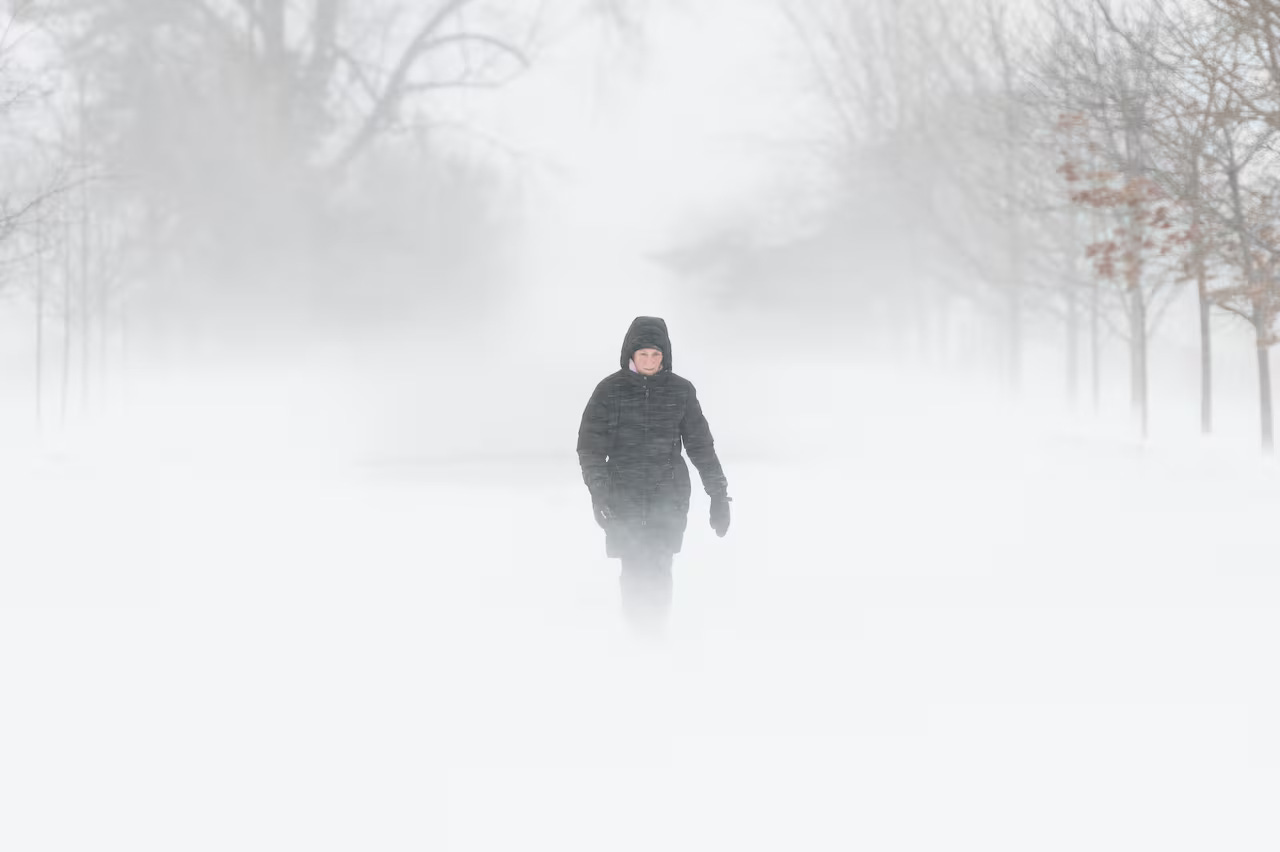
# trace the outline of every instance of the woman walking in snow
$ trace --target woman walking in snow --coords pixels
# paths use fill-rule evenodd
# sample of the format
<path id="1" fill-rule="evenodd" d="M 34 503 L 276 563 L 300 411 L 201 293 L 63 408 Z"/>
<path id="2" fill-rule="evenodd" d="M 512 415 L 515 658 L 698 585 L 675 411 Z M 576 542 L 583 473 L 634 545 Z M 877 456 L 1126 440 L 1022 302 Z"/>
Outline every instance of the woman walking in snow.
<path id="1" fill-rule="evenodd" d="M 727 481 L 715 452 L 713 438 L 691 382 L 673 373 L 671 345 L 665 321 L 655 317 L 636 317 L 625 335 L 618 370 L 596 386 L 583 414 L 578 437 L 577 450 L 584 480 L 590 492 L 596 522 L 606 531 L 606 556 L 620 559 L 623 609 L 634 625 L 645 627 L 663 623 L 671 600 L 673 555 L 680 552 L 690 504 L 690 474 L 681 452 L 682 445 L 698 471 L 705 491 L 710 497 L 710 525 L 723 538 L 731 522 Z"/>

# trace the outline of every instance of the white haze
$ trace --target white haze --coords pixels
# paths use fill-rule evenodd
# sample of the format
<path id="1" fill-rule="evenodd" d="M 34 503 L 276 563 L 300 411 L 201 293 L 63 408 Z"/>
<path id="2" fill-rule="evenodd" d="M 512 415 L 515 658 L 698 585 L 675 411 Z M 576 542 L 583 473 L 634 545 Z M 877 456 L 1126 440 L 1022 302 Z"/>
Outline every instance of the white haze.
<path id="1" fill-rule="evenodd" d="M 387 331 L 146 361 L 107 382 L 94 414 L 39 435 L 11 416 L 0 466 L 0 516 L 5 520 L 0 594 L 0 848 L 15 850 L 391 849 L 490 850 L 1273 850 L 1280 838 L 1273 807 L 1280 790 L 1280 582 L 1276 570 L 1277 469 L 1257 456 L 1248 341 L 1221 327 L 1219 436 L 1197 436 L 1193 305 L 1173 309 L 1153 359 L 1153 437 L 1136 441 L 1125 417 L 1122 348 L 1109 344 L 1101 415 L 1062 405 L 1062 370 L 1047 335 L 1030 347 L 1023 400 L 1014 403 L 985 371 L 998 346 L 957 318 L 948 341 L 932 347 L 840 318 L 780 316 L 714 301 L 646 258 L 663 240 L 707 226 L 721 204 L 769 206 L 778 140 L 751 147 L 759 102 L 710 101 L 736 74 L 687 63 L 697 42 L 675 39 L 655 86 L 612 102 L 615 114 L 579 113 L 542 89 L 546 110 L 571 113 L 578 132 L 555 139 L 501 111 L 484 120 L 573 168 L 563 182 L 537 180 L 524 202 L 545 216 L 520 244 L 516 291 L 477 321 L 388 324 Z M 573 451 L 581 409 L 596 382 L 616 367 L 622 333 L 638 313 L 667 318 L 680 373 L 697 384 L 734 495 L 732 529 L 716 539 L 696 486 L 669 626 L 661 640 L 634 636 L 619 617 L 617 563 L 606 559 Z M 10 337 L 6 397 L 22 412 L 30 396 L 29 356 Z M 745 74 L 765 36 L 745 26 L 720 55 Z"/>

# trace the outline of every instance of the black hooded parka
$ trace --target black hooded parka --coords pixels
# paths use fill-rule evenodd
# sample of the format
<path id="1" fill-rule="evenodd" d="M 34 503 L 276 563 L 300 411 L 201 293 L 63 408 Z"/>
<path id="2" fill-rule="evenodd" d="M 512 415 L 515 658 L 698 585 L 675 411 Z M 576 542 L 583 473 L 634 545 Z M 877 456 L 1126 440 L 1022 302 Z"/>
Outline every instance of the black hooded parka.
<path id="1" fill-rule="evenodd" d="M 682 446 L 699 472 L 705 492 L 713 496 L 727 494 L 727 481 L 715 452 L 713 438 L 691 382 L 673 373 L 670 339 L 664 319 L 638 316 L 632 323 L 623 342 L 619 370 L 598 383 L 584 411 L 578 435 L 577 450 L 584 480 L 595 502 L 608 506 L 611 517 L 606 523 L 606 556 L 625 559 L 654 554 L 680 553 L 692 492 L 689 471 L 681 452 Z M 661 371 L 647 377 L 629 368 L 634 351 L 653 345 L 664 352 Z"/>

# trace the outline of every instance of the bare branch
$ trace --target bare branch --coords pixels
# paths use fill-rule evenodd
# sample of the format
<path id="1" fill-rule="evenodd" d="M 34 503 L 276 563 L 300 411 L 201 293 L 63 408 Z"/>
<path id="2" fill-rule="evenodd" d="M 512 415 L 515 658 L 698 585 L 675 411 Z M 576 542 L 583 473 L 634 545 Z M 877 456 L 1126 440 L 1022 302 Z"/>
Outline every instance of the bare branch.
<path id="1" fill-rule="evenodd" d="M 331 168 L 334 172 L 344 170 L 366 146 L 370 144 L 384 125 L 390 121 L 403 95 L 403 89 L 412 68 L 423 55 L 424 48 L 453 15 L 473 0 L 447 0 L 422 26 L 405 49 L 361 127 L 335 160 Z"/>

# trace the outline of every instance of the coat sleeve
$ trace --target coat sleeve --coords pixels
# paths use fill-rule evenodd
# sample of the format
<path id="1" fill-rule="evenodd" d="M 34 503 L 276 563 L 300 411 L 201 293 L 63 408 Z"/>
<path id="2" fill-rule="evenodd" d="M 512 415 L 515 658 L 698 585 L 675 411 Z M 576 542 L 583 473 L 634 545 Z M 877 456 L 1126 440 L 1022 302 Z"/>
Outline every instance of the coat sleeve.
<path id="1" fill-rule="evenodd" d="M 594 391 L 584 410 L 578 434 L 577 451 L 584 481 L 593 495 L 603 495 L 607 487 L 608 475 L 606 464 L 610 441 L 607 392 L 602 382 Z"/>
<path id="2" fill-rule="evenodd" d="M 684 416 L 680 425 L 681 436 L 688 455 L 698 471 L 706 494 L 714 496 L 727 494 L 727 481 L 715 451 L 713 438 L 706 418 L 703 413 L 694 387 L 690 385 Z"/>

